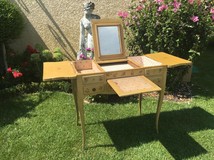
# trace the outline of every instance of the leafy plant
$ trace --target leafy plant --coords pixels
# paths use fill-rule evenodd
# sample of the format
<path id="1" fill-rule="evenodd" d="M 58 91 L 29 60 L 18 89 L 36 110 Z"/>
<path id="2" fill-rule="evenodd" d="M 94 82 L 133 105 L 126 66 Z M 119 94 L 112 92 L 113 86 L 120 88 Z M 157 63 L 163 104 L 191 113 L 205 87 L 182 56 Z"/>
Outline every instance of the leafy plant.
<path id="1" fill-rule="evenodd" d="M 45 48 L 37 43 L 34 48 L 30 45 L 28 45 L 23 53 L 24 54 L 17 54 L 11 50 L 7 49 L 7 54 L 8 66 L 6 74 L 3 75 L 0 79 L 0 89 L 5 88 L 6 88 L 22 83 L 39 82 L 43 81 L 42 80 L 43 62 L 48 62 L 46 61 L 52 62 L 59 61 L 63 61 L 64 56 L 60 48 L 56 48 L 53 52 L 47 49 L 43 49 Z"/>
<path id="2" fill-rule="evenodd" d="M 148 0 L 131 0 L 131 4 L 127 12 L 119 12 L 118 14 L 124 22 L 126 43 L 131 55 L 140 55 L 144 53 L 149 53 L 159 51 L 161 51 L 187 59 L 193 60 L 196 56 L 201 54 L 205 50 L 207 43 L 208 38 L 211 33 L 213 29 L 214 23 L 214 4 L 213 0 Z"/>
<path id="3" fill-rule="evenodd" d="M 11 39 L 17 38 L 21 33 L 23 29 L 24 25 L 24 21 L 20 11 L 15 5 L 8 0 L 0 0 L 0 21 L 1 19 L 0 26 L 0 43 L 6 42 Z"/>
<path id="4" fill-rule="evenodd" d="M 5 73 L 6 75 L 6 71 L 8 67 L 6 57 L 6 51 L 5 46 L 8 42 L 9 40 L 17 38 L 21 33 L 23 29 L 24 25 L 24 23 L 23 18 L 19 9 L 12 3 L 8 0 L 0 0 L 0 76 L 4 76 Z"/>
<path id="5" fill-rule="evenodd" d="M 39 83 L 35 82 L 27 83 L 22 83 L 5 88 L 1 88 L 1 83 L 0 86 L 0 100 L 5 99 L 9 97 L 25 94 L 30 93 L 40 92 L 45 91 L 59 91 L 69 93 L 73 92 L 71 90 L 72 87 L 70 82 L 68 81 L 56 81 L 54 82 L 43 82 Z"/>
<path id="6" fill-rule="evenodd" d="M 26 62 L 27 60 L 29 64 L 29 68 L 26 68 L 28 67 L 23 68 L 28 75 L 28 78 L 32 77 L 34 78 L 30 80 L 32 81 L 41 81 L 42 79 L 43 66 L 43 62 L 50 62 L 59 61 L 63 61 L 63 54 L 60 48 L 55 48 L 53 52 L 48 49 L 44 49 L 41 45 L 38 44 L 33 47 L 29 45 L 28 45 L 24 54 L 26 59 Z M 30 71 L 29 69 L 30 67 Z"/>

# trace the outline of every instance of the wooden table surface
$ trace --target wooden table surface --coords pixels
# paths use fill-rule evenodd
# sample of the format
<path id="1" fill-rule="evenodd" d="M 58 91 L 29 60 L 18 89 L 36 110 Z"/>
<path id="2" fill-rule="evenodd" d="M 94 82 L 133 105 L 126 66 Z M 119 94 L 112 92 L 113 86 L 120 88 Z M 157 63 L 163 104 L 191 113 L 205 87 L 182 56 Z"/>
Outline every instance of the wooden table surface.
<path id="1" fill-rule="evenodd" d="M 71 63 L 71 61 L 63 61 L 59 62 L 45 62 L 43 65 L 43 80 L 45 81 L 54 80 L 71 79 L 76 77 L 76 72 L 73 67 Z"/>
<path id="2" fill-rule="evenodd" d="M 159 53 L 150 54 L 146 54 L 145 56 L 161 63 L 164 65 L 167 65 L 169 69 L 170 68 L 184 65 L 191 65 L 192 63 L 192 62 L 178 57 L 168 54 L 167 54 L 163 52 L 159 52 Z"/>

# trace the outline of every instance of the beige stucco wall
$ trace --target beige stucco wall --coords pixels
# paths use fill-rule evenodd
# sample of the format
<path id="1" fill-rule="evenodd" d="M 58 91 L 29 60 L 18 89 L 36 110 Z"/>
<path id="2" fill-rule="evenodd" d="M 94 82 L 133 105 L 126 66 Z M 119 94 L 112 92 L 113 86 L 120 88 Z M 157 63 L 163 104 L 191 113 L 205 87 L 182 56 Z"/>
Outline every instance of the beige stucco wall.
<path id="1" fill-rule="evenodd" d="M 17 4 L 22 11 L 26 21 L 25 28 L 23 33 L 19 39 L 13 41 L 11 45 L 14 50 L 18 52 L 22 52 L 26 47 L 29 44 L 33 46 L 38 43 L 43 45 L 52 50 L 57 47 L 62 48 L 66 54 L 70 54 L 74 58 L 76 57 L 75 54 L 78 50 L 79 40 L 79 22 L 83 14 L 83 5 L 82 5 L 85 0 L 11 0 L 12 2 Z M 127 7 L 130 0 L 92 0 L 95 4 L 94 14 L 97 14 L 101 16 L 101 18 L 118 18 L 117 15 L 118 11 L 123 10 Z"/>

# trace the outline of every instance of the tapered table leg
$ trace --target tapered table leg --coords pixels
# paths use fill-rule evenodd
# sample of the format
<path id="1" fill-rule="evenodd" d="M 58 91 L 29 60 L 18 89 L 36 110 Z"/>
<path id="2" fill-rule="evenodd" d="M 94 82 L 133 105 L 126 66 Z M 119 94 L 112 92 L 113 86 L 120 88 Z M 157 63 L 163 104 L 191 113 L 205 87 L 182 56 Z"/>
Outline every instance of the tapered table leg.
<path id="1" fill-rule="evenodd" d="M 77 79 L 75 81 L 74 86 L 75 84 L 74 88 L 75 90 L 74 95 L 76 107 L 77 113 L 77 120 L 78 124 L 80 119 L 80 121 L 82 132 L 82 148 L 85 149 L 86 147 L 86 131 L 85 126 L 84 109 L 84 104 L 83 106 L 84 95 L 82 87 L 82 82 L 80 81 L 82 81 L 81 77 L 77 77 Z"/>
<path id="2" fill-rule="evenodd" d="M 80 125 L 79 118 L 78 102 L 77 101 L 77 85 L 76 80 L 71 81 L 73 82 L 72 85 L 72 90 L 74 98 L 76 111 L 76 119 L 77 125 Z"/>
<path id="3" fill-rule="evenodd" d="M 158 102 L 156 114 L 156 130 L 158 134 L 159 132 L 158 126 L 159 124 L 159 119 L 161 107 L 163 102 L 164 92 L 165 91 L 160 91 L 159 93 L 159 97 Z"/>

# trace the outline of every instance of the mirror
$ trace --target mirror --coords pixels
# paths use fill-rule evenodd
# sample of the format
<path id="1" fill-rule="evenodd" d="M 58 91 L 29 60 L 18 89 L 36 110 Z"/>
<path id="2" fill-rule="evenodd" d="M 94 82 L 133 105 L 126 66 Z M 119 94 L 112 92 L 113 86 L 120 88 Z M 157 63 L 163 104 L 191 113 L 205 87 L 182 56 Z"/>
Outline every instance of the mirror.
<path id="1" fill-rule="evenodd" d="M 125 59 L 126 57 L 124 46 L 124 42 L 122 25 L 122 21 L 119 19 L 98 19 L 90 21 L 92 22 L 92 32 L 94 44 L 94 52 L 95 60 L 99 62 L 101 61 L 110 60 Z"/>
<path id="2" fill-rule="evenodd" d="M 99 46 L 100 54 L 103 55 L 119 54 L 121 53 L 120 44 L 120 40 L 118 28 L 117 26 L 102 26 L 98 27 L 98 32 Z"/>

